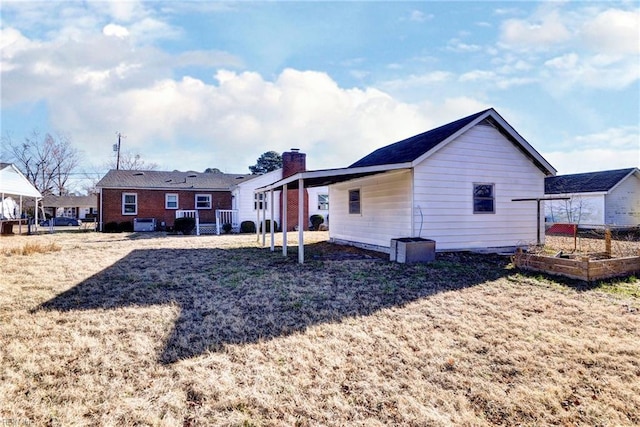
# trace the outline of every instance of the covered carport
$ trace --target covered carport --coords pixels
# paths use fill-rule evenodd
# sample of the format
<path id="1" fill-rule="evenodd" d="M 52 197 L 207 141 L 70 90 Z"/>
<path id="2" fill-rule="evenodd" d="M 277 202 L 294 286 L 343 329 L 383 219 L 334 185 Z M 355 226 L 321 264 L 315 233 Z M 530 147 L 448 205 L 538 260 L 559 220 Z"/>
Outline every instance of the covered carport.
<path id="1" fill-rule="evenodd" d="M 288 190 L 298 190 L 298 239 L 298 263 L 304 263 L 304 229 L 301 225 L 305 223 L 304 210 L 305 201 L 304 192 L 306 188 L 312 187 L 327 186 L 364 177 L 402 169 L 411 169 L 411 162 L 397 164 L 323 170 L 300 172 L 296 174 L 255 190 L 255 194 L 262 194 L 263 200 L 269 200 L 269 218 L 267 218 L 267 209 L 265 203 L 262 210 L 257 210 L 257 224 L 262 224 L 261 228 L 256 226 L 258 242 L 262 237 L 262 245 L 266 247 L 266 220 L 270 219 L 273 225 L 274 213 L 274 191 L 282 190 L 283 203 L 282 222 L 282 255 L 287 256 L 288 247 L 287 242 L 287 196 Z M 270 227 L 270 245 L 271 251 L 275 251 L 275 232 L 274 227 Z"/>
<path id="2" fill-rule="evenodd" d="M 27 201 L 32 200 L 35 207 L 35 223 L 38 224 L 38 205 L 43 196 L 28 180 L 13 163 L 0 163 L 0 195 L 2 202 L 0 212 L 0 228 L 2 234 L 12 234 L 14 225 L 20 225 L 20 234 L 22 231 L 22 225 L 27 223 L 27 219 L 23 214 L 24 205 Z"/>

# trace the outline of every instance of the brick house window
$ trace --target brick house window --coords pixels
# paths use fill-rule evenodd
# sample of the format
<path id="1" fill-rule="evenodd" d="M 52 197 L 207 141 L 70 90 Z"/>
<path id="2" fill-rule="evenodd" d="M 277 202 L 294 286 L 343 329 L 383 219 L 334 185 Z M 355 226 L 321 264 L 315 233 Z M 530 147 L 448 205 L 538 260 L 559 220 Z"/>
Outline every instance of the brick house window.
<path id="1" fill-rule="evenodd" d="M 178 209 L 178 194 L 167 193 L 166 195 L 165 193 L 165 209 Z"/>
<path id="2" fill-rule="evenodd" d="M 348 194 L 349 196 L 349 214 L 360 214 L 361 212 L 361 204 L 360 189 L 355 189 L 353 190 L 349 190 Z"/>
<path id="3" fill-rule="evenodd" d="M 318 194 L 318 210 L 328 210 L 329 208 L 329 198 L 328 194 Z"/>
<path id="4" fill-rule="evenodd" d="M 196 194 L 195 197 L 195 205 L 196 209 L 211 209 L 212 205 L 212 198 L 211 194 Z"/>
<path id="5" fill-rule="evenodd" d="M 138 202 L 137 193 L 122 193 L 122 215 L 137 215 L 137 208 Z"/>
<path id="6" fill-rule="evenodd" d="M 491 213 L 495 213 L 495 205 L 494 188 L 494 184 L 486 183 L 474 183 L 473 188 L 473 213 L 476 214 Z"/>

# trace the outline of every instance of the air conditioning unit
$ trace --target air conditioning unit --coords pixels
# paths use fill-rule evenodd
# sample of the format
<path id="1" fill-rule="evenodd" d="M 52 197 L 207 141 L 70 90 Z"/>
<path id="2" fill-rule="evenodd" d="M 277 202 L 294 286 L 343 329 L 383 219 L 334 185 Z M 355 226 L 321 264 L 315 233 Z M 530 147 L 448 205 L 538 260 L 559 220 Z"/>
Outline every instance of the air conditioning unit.
<path id="1" fill-rule="evenodd" d="M 135 218 L 133 226 L 134 232 L 151 232 L 155 231 L 156 227 L 156 222 L 155 218 Z"/>

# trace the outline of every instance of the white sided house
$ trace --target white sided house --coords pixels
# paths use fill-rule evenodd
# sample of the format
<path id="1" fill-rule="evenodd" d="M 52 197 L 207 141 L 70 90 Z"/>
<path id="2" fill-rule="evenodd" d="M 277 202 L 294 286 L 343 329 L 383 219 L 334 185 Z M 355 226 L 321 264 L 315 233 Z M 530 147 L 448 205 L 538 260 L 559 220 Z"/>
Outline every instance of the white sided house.
<path id="1" fill-rule="evenodd" d="M 378 149 L 346 168 L 301 173 L 258 190 L 263 191 L 304 186 L 329 185 L 330 239 L 335 242 L 355 245 L 390 252 L 391 240 L 408 237 L 435 240 L 437 250 L 462 250 L 514 248 L 544 242 L 543 198 L 545 177 L 555 175 L 555 169 L 493 109 L 488 109 L 429 131 Z"/>
<path id="2" fill-rule="evenodd" d="M 571 223 L 580 225 L 584 227 L 603 226 L 635 227 L 640 225 L 640 170 L 636 168 L 623 169 L 555 176 L 546 178 L 545 183 L 545 192 L 547 196 L 565 197 L 569 200 L 550 200 L 545 205 L 545 216 L 548 223 Z"/>
<path id="3" fill-rule="evenodd" d="M 236 185 L 232 190 L 232 199 L 233 209 L 238 212 L 239 222 L 251 221 L 258 225 L 265 217 L 270 220 L 272 212 L 271 204 L 273 203 L 273 219 L 278 223 L 278 228 L 282 228 L 282 191 L 273 191 L 273 202 L 270 193 L 255 193 L 256 189 L 282 179 L 284 167 L 270 172 L 250 178 Z M 307 188 L 308 205 L 305 210 L 305 215 L 307 222 L 311 215 L 318 214 L 323 216 L 325 224 L 328 224 L 329 194 L 327 186 Z M 289 224 L 295 227 L 298 221 L 289 221 Z M 293 155 L 304 155 L 294 151 Z"/>

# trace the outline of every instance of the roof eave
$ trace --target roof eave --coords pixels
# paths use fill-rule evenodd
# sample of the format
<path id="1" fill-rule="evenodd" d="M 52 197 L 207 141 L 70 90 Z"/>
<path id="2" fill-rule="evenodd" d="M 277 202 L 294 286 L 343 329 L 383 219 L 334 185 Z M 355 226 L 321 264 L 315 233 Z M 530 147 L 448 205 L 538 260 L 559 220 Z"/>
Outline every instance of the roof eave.
<path id="1" fill-rule="evenodd" d="M 519 146 L 531 159 L 536 166 L 547 176 L 556 176 L 557 170 L 550 164 L 507 122 L 499 114 L 495 109 L 490 108 L 483 114 L 479 116 L 459 130 L 451 135 L 436 146 L 419 157 L 412 162 L 412 166 L 414 167 L 435 153 L 466 132 L 470 129 L 489 117 L 493 118 L 503 130 L 507 132 L 515 141 Z"/>
<path id="2" fill-rule="evenodd" d="M 301 172 L 268 185 L 254 189 L 254 193 L 258 193 L 280 189 L 284 186 L 299 180 L 325 178 L 334 178 L 345 177 L 344 181 L 347 181 L 358 178 L 348 178 L 348 176 L 361 174 L 370 175 L 396 170 L 413 168 L 411 162 L 394 164 L 369 166 L 351 168 L 346 168 L 322 170 Z"/>

